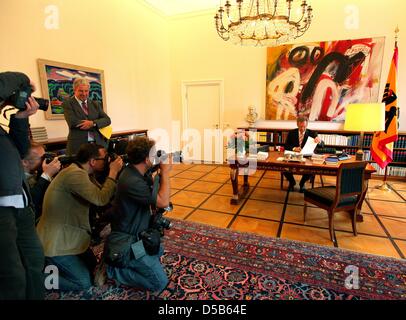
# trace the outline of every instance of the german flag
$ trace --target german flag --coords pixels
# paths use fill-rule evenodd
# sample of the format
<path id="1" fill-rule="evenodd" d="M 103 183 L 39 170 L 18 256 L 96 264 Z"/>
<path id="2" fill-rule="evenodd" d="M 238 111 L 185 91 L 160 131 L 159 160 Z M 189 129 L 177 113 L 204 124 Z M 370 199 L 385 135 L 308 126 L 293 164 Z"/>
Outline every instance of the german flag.
<path id="1" fill-rule="evenodd" d="M 382 102 L 385 102 L 385 131 L 375 132 L 374 135 L 371 146 L 371 154 L 373 159 L 381 168 L 385 168 L 388 164 L 393 161 L 393 144 L 398 138 L 398 121 L 399 109 L 397 106 L 397 97 L 396 93 L 397 83 L 398 55 L 398 48 L 396 42 L 387 82 L 384 93 Z"/>

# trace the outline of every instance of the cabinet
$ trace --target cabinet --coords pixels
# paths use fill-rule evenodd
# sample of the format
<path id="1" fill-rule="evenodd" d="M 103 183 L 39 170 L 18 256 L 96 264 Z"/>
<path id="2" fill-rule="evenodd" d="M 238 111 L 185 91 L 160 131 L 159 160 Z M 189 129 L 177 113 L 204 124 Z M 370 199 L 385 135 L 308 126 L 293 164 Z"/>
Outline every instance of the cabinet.
<path id="1" fill-rule="evenodd" d="M 325 142 L 325 147 L 333 151 L 343 151 L 354 156 L 358 148 L 360 136 L 359 132 L 323 130 L 317 130 L 319 137 Z M 406 132 L 399 132 L 398 141 L 394 144 L 393 157 L 393 162 L 388 165 L 388 178 L 394 180 L 406 180 Z M 245 130 L 256 131 L 257 144 L 262 145 L 268 145 L 272 148 L 276 148 L 278 146 L 284 146 L 284 142 L 290 129 L 266 128 L 255 128 L 241 127 L 237 130 Z M 364 159 L 372 164 L 378 172 L 374 175 L 378 177 L 384 175 L 385 170 L 380 168 L 373 160 L 370 152 L 370 148 L 373 136 L 373 132 L 365 132 L 363 143 Z"/>

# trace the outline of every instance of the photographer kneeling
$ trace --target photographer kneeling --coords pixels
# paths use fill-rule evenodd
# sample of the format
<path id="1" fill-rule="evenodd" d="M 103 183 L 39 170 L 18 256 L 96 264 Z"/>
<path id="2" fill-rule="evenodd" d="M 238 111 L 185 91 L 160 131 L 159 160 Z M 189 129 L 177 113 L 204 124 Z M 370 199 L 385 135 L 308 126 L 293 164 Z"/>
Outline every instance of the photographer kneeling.
<path id="1" fill-rule="evenodd" d="M 59 290 L 66 291 L 85 290 L 92 286 L 93 274 L 97 261 L 90 247 L 91 231 L 89 223 L 89 209 L 91 205 L 103 206 L 110 202 L 116 189 L 116 178 L 122 167 L 123 163 L 120 157 L 110 163 L 109 176 L 100 188 L 90 180 L 89 175 L 93 173 L 99 162 L 105 159 L 98 146 L 94 144 L 82 144 L 76 156 L 76 162 L 61 171 L 50 184 L 45 194 L 43 206 L 43 214 L 37 227 L 39 237 L 43 245 L 47 264 L 56 266 L 59 271 Z"/>
<path id="2" fill-rule="evenodd" d="M 107 240 L 104 255 L 107 265 L 107 276 L 120 284 L 138 287 L 160 292 L 165 288 L 168 282 L 167 276 L 160 262 L 160 257 L 163 253 L 163 248 L 160 244 L 160 234 L 159 230 L 150 229 L 153 223 L 151 207 L 164 208 L 169 206 L 170 192 L 169 173 L 172 165 L 160 163 L 160 182 L 157 191 L 153 186 L 152 174 L 150 170 L 153 166 L 153 159 L 156 153 L 154 142 L 145 137 L 138 137 L 129 143 L 126 150 L 130 164 L 124 169 L 119 178 L 115 203 L 116 214 L 112 224 L 112 232 Z M 147 240 L 143 242 L 139 235 L 146 231 L 151 235 L 151 239 L 157 247 L 156 253 L 151 251 Z"/>

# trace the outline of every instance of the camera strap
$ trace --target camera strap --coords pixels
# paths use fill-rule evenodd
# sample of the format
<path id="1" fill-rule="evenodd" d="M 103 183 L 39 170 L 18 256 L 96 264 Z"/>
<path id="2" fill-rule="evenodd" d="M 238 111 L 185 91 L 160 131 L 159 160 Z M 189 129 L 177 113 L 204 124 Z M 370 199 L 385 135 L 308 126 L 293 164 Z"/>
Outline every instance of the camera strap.
<path id="1" fill-rule="evenodd" d="M 160 175 L 158 174 L 154 177 L 153 186 L 152 195 L 155 200 L 157 199 L 157 195 L 159 190 L 160 179 Z"/>
<path id="2" fill-rule="evenodd" d="M 7 116 L 7 112 L 11 111 L 15 109 L 14 107 L 9 107 L 11 108 L 8 108 L 4 110 L 2 116 L 3 114 L 3 117 L 7 120 L 9 120 Z M 8 125 L 0 124 L 7 127 L 8 127 Z"/>

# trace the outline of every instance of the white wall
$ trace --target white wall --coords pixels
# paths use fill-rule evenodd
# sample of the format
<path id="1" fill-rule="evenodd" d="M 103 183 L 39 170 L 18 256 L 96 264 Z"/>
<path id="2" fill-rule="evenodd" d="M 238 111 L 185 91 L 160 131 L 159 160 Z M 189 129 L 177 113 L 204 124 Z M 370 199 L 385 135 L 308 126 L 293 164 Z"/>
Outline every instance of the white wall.
<path id="1" fill-rule="evenodd" d="M 188 18 L 174 19 L 170 20 L 172 95 L 172 103 L 173 117 L 181 120 L 181 103 L 180 84 L 182 80 L 224 79 L 225 89 L 225 123 L 229 123 L 233 127 L 245 125 L 244 118 L 248 111 L 248 105 L 255 105 L 263 120 L 265 115 L 266 57 L 266 48 L 249 48 L 236 46 L 219 38 L 214 27 L 213 14 L 206 14 Z M 303 42 L 329 40 L 354 39 L 368 37 L 386 37 L 379 96 L 382 97 L 394 48 L 394 31 L 397 23 L 401 31 L 399 41 L 399 72 L 398 89 L 399 105 L 401 110 L 400 125 L 400 131 L 406 131 L 406 107 L 402 107 L 402 101 L 406 101 L 406 37 L 402 37 L 406 30 L 406 20 L 403 15 L 406 10 L 406 2 L 402 0 L 343 0 L 337 1 L 313 0 L 312 4 L 314 8 L 314 20 L 310 28 L 305 35 L 296 41 Z M 350 31 L 346 26 L 345 22 L 348 17 L 347 10 L 355 8 L 359 11 L 359 29 Z M 261 121 L 256 126 L 269 126 L 281 128 L 294 128 L 296 123 L 288 121 Z M 323 129 L 340 129 L 343 125 L 326 122 L 313 122 L 308 127 Z"/>
<path id="2" fill-rule="evenodd" d="M 21 71 L 30 76 L 37 85 L 38 89 L 35 95 L 41 96 L 38 68 L 36 60 L 40 58 L 95 68 L 104 70 L 106 87 L 107 111 L 111 118 L 114 131 L 133 129 L 149 129 L 157 127 L 169 128 L 171 115 L 170 98 L 169 50 L 166 20 L 137 1 L 129 0 L 114 1 L 110 0 L 55 0 L 51 2 L 43 0 L 0 0 L 0 30 L 1 34 L 0 71 Z M 68 129 L 64 120 L 45 120 L 44 113 L 40 112 L 30 120 L 32 126 L 46 126 L 49 138 L 66 137 Z M 55 5 L 59 12 L 59 28 L 55 30 L 48 30 L 44 24 L 49 15 L 44 12 L 49 4 Z"/>
<path id="3" fill-rule="evenodd" d="M 166 19 L 137 0 L 55 0 L 51 2 L 44 0 L 0 0 L 0 31 L 1 35 L 0 60 L 0 71 L 12 70 L 26 72 L 39 85 L 39 77 L 36 59 L 41 58 L 102 69 L 105 73 L 107 104 L 108 113 L 112 118 L 114 130 L 166 128 L 170 129 L 170 120 L 181 120 L 181 81 L 223 79 L 225 87 L 225 105 L 224 122 L 234 127 L 242 125 L 249 105 L 255 105 L 263 119 L 265 107 L 266 49 L 235 46 L 220 39 L 214 30 L 213 13 L 189 17 Z M 314 22 L 305 36 L 299 38 L 299 42 L 385 36 L 386 41 L 381 80 L 380 97 L 384 88 L 393 51 L 394 28 L 398 24 L 401 31 L 399 41 L 399 74 L 398 89 L 399 105 L 401 110 L 400 129 L 406 131 L 406 107 L 402 105 L 406 91 L 406 36 L 406 20 L 403 15 L 406 10 L 406 2 L 402 0 L 343 0 L 337 1 L 313 0 Z M 68 130 L 64 121 L 46 120 L 43 113 L 39 113 L 31 119 L 32 126 L 47 126 L 49 137 L 66 137 Z M 58 8 L 60 16 L 58 30 L 49 30 L 43 25 L 47 16 L 44 10 L 51 4 Z M 355 5 L 359 10 L 360 23 L 358 30 L 348 30 L 345 25 L 346 9 Z M 335 129 L 334 124 L 317 122 L 309 125 L 314 128 Z M 293 127 L 293 122 L 266 122 L 266 126 Z"/>

